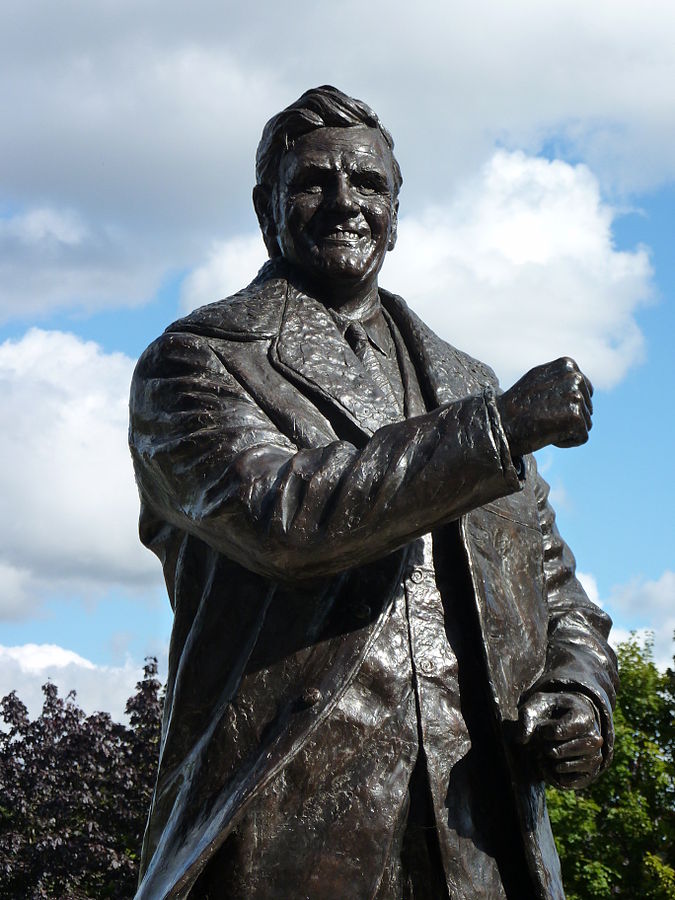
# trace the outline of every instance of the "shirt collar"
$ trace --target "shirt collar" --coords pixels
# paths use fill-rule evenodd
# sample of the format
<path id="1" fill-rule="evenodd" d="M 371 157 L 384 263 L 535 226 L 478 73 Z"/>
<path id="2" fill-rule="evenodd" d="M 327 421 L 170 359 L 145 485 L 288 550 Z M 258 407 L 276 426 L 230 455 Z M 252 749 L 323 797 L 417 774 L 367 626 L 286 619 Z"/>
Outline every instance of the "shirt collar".
<path id="1" fill-rule="evenodd" d="M 357 317 L 345 317 L 332 308 L 330 311 L 340 331 L 343 335 L 351 322 L 359 322 L 363 327 L 372 345 L 384 355 L 389 357 L 391 350 L 391 338 L 389 328 L 384 316 L 379 296 L 376 292 L 366 308 Z"/>

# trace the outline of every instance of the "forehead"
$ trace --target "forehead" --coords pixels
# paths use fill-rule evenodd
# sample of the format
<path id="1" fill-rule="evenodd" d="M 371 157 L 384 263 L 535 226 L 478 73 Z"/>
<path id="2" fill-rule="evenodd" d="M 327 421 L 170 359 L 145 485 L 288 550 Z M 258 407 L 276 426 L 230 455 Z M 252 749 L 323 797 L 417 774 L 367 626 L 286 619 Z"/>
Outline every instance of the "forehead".
<path id="1" fill-rule="evenodd" d="M 281 163 L 281 175 L 289 175 L 301 168 L 317 166 L 321 168 L 349 169 L 363 166 L 380 169 L 391 176 L 392 170 L 392 153 L 379 129 L 365 126 L 353 127 L 325 127 L 319 128 L 297 139 L 291 149 L 284 154 Z"/>

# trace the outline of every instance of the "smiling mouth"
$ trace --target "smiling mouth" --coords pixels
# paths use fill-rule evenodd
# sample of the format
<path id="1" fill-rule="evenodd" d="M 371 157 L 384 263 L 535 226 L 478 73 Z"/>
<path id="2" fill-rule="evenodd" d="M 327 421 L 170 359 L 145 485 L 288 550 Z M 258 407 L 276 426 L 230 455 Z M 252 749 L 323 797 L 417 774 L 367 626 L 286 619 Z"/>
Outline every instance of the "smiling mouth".
<path id="1" fill-rule="evenodd" d="M 367 236 L 356 231 L 336 229 L 330 232 L 323 234 L 320 239 L 324 241 L 340 243 L 357 243 Z"/>

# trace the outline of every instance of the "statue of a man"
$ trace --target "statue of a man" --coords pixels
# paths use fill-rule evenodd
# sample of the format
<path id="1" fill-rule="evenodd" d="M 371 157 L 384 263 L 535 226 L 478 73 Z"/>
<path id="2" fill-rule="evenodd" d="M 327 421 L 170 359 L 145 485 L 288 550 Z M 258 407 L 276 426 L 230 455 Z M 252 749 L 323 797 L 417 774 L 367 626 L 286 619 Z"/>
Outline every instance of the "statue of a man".
<path id="1" fill-rule="evenodd" d="M 502 394 L 491 369 L 436 337 L 398 297 L 377 286 L 384 255 L 395 246 L 400 173 L 390 136 L 369 107 L 329 86 L 309 91 L 266 124 L 258 150 L 254 202 L 270 258 L 250 286 L 173 324 L 140 358 L 132 386 L 130 440 L 141 498 L 141 539 L 161 560 L 174 615 L 159 773 L 145 840 L 138 898 L 369 900 L 412 898 L 563 898 L 563 887 L 545 805 L 544 781 L 574 789 L 588 784 L 611 759 L 616 663 L 606 640 L 611 621 L 589 601 L 574 574 L 574 558 L 560 537 L 531 453 L 549 444 L 568 447 L 585 443 L 591 423 L 591 385 L 570 358 L 539 366 Z"/>

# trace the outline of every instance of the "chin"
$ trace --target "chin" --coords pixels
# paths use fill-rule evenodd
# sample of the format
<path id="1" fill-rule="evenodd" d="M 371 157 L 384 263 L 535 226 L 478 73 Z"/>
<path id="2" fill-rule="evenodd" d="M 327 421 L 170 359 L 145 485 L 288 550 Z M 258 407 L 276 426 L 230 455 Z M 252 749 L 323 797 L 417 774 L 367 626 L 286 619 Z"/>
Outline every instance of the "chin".
<path id="1" fill-rule="evenodd" d="M 338 280 L 360 280 L 366 278 L 374 269 L 371 259 L 354 259 L 347 255 L 328 255 L 324 253 L 315 262 L 316 269 L 321 272 L 324 277 L 329 277 Z"/>

